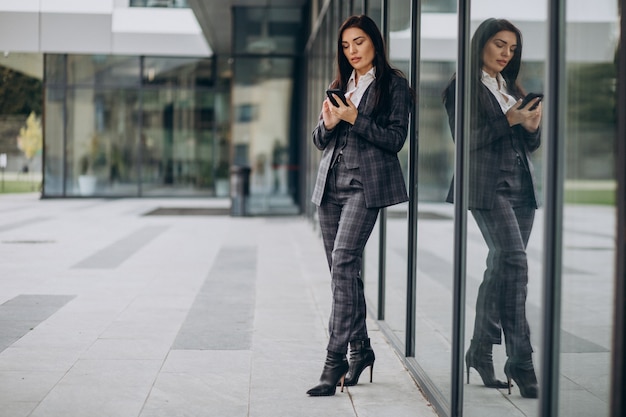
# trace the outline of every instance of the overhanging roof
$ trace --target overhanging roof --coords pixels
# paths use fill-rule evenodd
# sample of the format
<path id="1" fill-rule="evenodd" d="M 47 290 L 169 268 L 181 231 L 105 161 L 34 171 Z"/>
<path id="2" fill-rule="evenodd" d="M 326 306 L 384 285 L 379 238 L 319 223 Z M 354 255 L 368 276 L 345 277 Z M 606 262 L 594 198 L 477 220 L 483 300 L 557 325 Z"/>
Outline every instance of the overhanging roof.
<path id="1" fill-rule="evenodd" d="M 222 55 L 229 55 L 232 51 L 232 40 L 233 36 L 232 23 L 233 19 L 231 10 L 235 7 L 302 7 L 309 1 L 305 0 L 187 0 L 194 13 L 205 37 L 214 53 Z"/>
<path id="2" fill-rule="evenodd" d="M 0 51 L 19 52 L 107 54 L 134 55 L 187 56 L 211 56 L 212 52 L 191 9 L 153 8 L 132 8 L 114 1 L 22 0 L 18 1 L 0 0 Z"/>

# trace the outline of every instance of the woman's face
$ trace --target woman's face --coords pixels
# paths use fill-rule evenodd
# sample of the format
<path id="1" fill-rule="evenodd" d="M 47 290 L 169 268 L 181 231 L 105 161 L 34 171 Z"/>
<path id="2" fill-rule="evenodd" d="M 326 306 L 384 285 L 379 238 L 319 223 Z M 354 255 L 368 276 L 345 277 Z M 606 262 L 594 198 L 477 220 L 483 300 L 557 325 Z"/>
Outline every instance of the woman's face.
<path id="1" fill-rule="evenodd" d="M 375 49 L 371 38 L 361 29 L 354 27 L 346 28 L 342 35 L 342 42 L 343 52 L 345 56 L 358 75 L 363 75 L 373 67 L 373 62 L 375 55 Z"/>
<path id="2" fill-rule="evenodd" d="M 517 37 L 515 33 L 510 31 L 500 31 L 487 41 L 483 49 L 482 55 L 483 65 L 483 70 L 493 77 L 494 77 L 505 68 L 513 57 L 517 46 Z"/>

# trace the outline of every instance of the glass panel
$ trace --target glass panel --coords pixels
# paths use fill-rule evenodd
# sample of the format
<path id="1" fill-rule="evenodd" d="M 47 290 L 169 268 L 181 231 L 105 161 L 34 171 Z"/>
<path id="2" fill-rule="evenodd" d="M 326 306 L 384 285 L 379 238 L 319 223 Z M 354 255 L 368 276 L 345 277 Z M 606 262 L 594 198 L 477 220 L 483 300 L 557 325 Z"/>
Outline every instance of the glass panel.
<path id="1" fill-rule="evenodd" d="M 63 125 L 65 90 L 61 88 L 57 89 L 53 88 L 47 88 L 45 94 L 46 121 L 44 130 L 45 140 L 45 162 L 44 160 L 45 171 L 43 189 L 43 195 L 51 197 L 59 196 L 63 196 L 64 156 L 64 127 Z"/>
<path id="2" fill-rule="evenodd" d="M 138 86 L 140 79 L 140 62 L 138 57 L 95 55 L 69 55 L 67 61 L 67 68 L 68 84 L 78 84 L 82 86 L 92 86 L 96 87 L 107 86 Z"/>
<path id="3" fill-rule="evenodd" d="M 436 33 L 429 30 L 422 36 L 421 47 L 422 54 L 420 63 L 421 71 L 419 119 L 419 134 L 420 152 L 418 164 L 419 191 L 418 246 L 417 264 L 418 268 L 416 324 L 416 359 L 437 389 L 439 396 L 447 402 L 449 398 L 451 369 L 452 315 L 454 224 L 453 206 L 446 201 L 454 166 L 454 144 L 451 138 L 447 115 L 441 101 L 441 95 L 455 68 L 455 39 L 449 39 L 444 50 L 441 46 L 441 39 L 437 39 Z M 432 28 L 433 20 L 439 18 L 431 13 L 422 13 L 422 23 L 425 28 Z M 456 15 L 451 14 L 447 16 L 449 26 L 455 24 Z M 444 55 L 448 60 L 441 60 Z"/>
<path id="4" fill-rule="evenodd" d="M 234 40 L 235 46 L 235 53 L 244 54 L 293 54 L 297 53 L 303 33 L 302 12 L 300 8 L 271 7 L 234 7 L 234 31 L 237 35 Z"/>
<path id="5" fill-rule="evenodd" d="M 378 27 L 382 29 L 382 0 L 369 0 L 371 1 L 364 2 L 366 7 L 367 7 L 367 11 L 364 13 L 374 20 Z"/>
<path id="6" fill-rule="evenodd" d="M 535 416 L 538 412 L 538 400 L 523 397 L 537 397 L 536 377 L 539 373 L 541 319 L 542 251 L 543 234 L 541 210 L 536 208 L 541 202 L 541 155 L 540 114 L 517 110 L 515 103 L 527 92 L 542 92 L 546 57 L 546 15 L 539 13 L 527 19 L 524 5 L 507 10 L 508 20 L 490 19 L 492 4 L 487 1 L 472 2 L 472 41 L 469 53 L 469 108 L 470 130 L 465 133 L 469 150 L 467 251 L 465 333 L 465 370 L 469 369 L 469 384 L 464 385 L 464 415 L 479 417 L 488 413 L 511 416 Z M 505 368 L 514 379 L 511 395 L 504 397 L 494 388 L 485 389 L 486 385 L 500 386 L 506 392 Z M 543 5 L 533 4 L 535 10 L 548 10 L 545 1 Z M 493 367 L 489 362 L 493 350 Z"/>
<path id="7" fill-rule="evenodd" d="M 408 202 L 387 208 L 386 265 L 385 320 L 397 337 L 401 347 L 405 345 L 406 329 L 407 274 L 408 268 L 407 257 L 408 251 Z M 410 49 L 410 3 L 398 0 L 388 2 L 388 9 L 390 25 L 389 42 L 389 53 L 391 65 L 403 71 L 407 79 L 410 75 L 409 70 Z M 408 187 L 409 138 L 398 155 Z M 409 39 L 408 45 L 406 41 L 406 35 Z"/>
<path id="8" fill-rule="evenodd" d="M 177 8 L 188 8 L 188 0 L 130 0 L 130 7 L 154 7 Z"/>
<path id="9" fill-rule="evenodd" d="M 422 13 L 452 13 L 456 12 L 456 0 L 422 0 Z"/>
<path id="10" fill-rule="evenodd" d="M 234 116 L 232 128 L 233 164 L 251 167 L 249 209 L 251 213 L 274 212 L 297 212 L 293 193 L 296 188 L 296 169 L 290 162 L 295 160 L 295 151 L 290 142 L 291 116 L 293 101 L 293 60 L 288 58 L 267 58 L 238 58 L 235 62 L 235 80 L 232 92 L 232 101 Z"/>
<path id="11" fill-rule="evenodd" d="M 52 85 L 65 84 L 65 55 L 47 54 L 45 57 L 45 82 L 48 86 Z"/>
<path id="12" fill-rule="evenodd" d="M 566 60 L 567 92 L 565 133 L 566 171 L 563 237 L 563 257 L 559 416 L 608 416 L 609 412 L 613 293 L 616 219 L 615 200 L 616 183 L 614 157 L 617 112 L 615 90 L 617 70 L 614 60 L 619 36 L 618 1 L 604 0 L 591 5 L 581 0 L 567 0 L 567 44 Z"/>
<path id="13" fill-rule="evenodd" d="M 225 133 L 218 130 L 216 123 L 216 102 L 212 93 L 183 89 L 160 88 L 143 91 L 143 127 L 141 141 L 142 166 L 141 170 L 142 186 L 142 195 L 172 195 L 174 188 L 176 195 L 214 195 L 225 198 L 228 194 L 228 140 Z"/>
<path id="14" fill-rule="evenodd" d="M 215 77 L 213 67 L 212 59 L 184 58 L 163 58 L 145 57 L 142 78 L 144 85 L 159 85 L 172 87 L 177 86 L 190 88 L 196 86 L 210 87 L 214 85 L 215 81 Z"/>
<path id="15" fill-rule="evenodd" d="M 138 133 L 138 129 L 136 117 L 138 104 L 138 95 L 136 90 L 108 90 L 74 89 L 68 91 L 67 110 L 67 134 L 68 140 L 67 155 L 69 163 L 66 188 L 68 195 L 115 195 L 134 196 L 138 194 L 137 173 L 135 164 Z"/>
<path id="16" fill-rule="evenodd" d="M 420 70 L 418 131 L 419 135 L 418 183 L 419 203 L 417 245 L 416 321 L 415 326 L 416 342 L 416 360 L 429 379 L 429 392 L 443 406 L 449 402 L 451 367 L 452 313 L 454 225 L 453 218 L 453 206 L 445 201 L 450 185 L 454 163 L 454 144 L 451 138 L 447 115 L 441 101 L 442 93 L 455 70 L 456 48 L 456 38 L 453 30 L 443 33 L 438 29 L 442 27 L 453 28 L 458 24 L 456 14 L 442 12 L 454 11 L 456 2 L 424 2 L 422 6 L 419 66 Z M 404 43 L 410 42 L 409 34 L 398 34 Z"/>
<path id="17" fill-rule="evenodd" d="M 42 100 L 43 54 L 4 52 L 0 64 L 0 156 L 0 169 L 1 173 L 0 192 L 33 192 L 38 191 L 40 187 L 42 164 Z"/>

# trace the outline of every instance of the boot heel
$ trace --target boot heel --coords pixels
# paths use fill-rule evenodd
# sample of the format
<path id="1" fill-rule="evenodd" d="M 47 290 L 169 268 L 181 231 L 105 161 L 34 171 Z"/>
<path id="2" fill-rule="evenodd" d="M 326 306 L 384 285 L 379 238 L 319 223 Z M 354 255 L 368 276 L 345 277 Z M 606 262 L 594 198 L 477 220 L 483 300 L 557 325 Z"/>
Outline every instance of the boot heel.
<path id="1" fill-rule="evenodd" d="M 538 398 L 538 384 L 533 365 L 531 355 L 520 357 L 510 357 L 505 364 L 505 373 L 509 382 L 509 393 L 510 395 L 511 380 L 515 381 L 520 391 L 521 396 L 525 398 Z"/>
<path id="2" fill-rule="evenodd" d="M 370 343 L 370 339 L 365 340 L 350 342 L 350 351 L 349 370 L 345 379 L 345 386 L 352 386 L 356 385 L 362 372 L 368 367 L 370 367 L 370 382 L 373 382 L 373 367 L 375 360 L 375 355 Z"/>
<path id="3" fill-rule="evenodd" d="M 489 388 L 498 388 L 502 389 L 507 387 L 506 383 L 497 379 L 494 372 L 492 354 L 492 344 L 490 343 L 478 342 L 473 339 L 465 356 L 465 359 L 468 385 L 469 383 L 469 368 L 471 367 L 476 369 L 480 376 L 484 385 Z"/>

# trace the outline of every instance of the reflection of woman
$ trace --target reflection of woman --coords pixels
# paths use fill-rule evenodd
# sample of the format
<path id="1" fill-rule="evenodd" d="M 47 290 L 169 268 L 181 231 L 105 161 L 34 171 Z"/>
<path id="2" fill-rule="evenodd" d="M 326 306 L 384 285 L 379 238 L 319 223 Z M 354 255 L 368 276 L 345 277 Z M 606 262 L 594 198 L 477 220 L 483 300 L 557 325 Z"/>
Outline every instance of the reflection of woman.
<path id="1" fill-rule="evenodd" d="M 370 383 L 375 359 L 366 328 L 366 309 L 360 270 L 363 250 L 373 228 L 380 208 L 409 200 L 397 154 L 406 140 L 411 102 L 411 91 L 405 78 L 388 63 L 382 37 L 375 23 L 367 16 L 352 16 L 345 21 L 339 31 L 337 57 L 338 74 L 331 86 L 346 92 L 347 106 L 336 97 L 338 108 L 327 99 L 323 102 L 320 120 L 313 132 L 313 141 L 316 147 L 323 151 L 312 199 L 317 206 L 325 250 L 331 274 L 332 303 L 326 361 L 318 385 L 306 392 L 313 396 L 326 396 L 335 394 L 337 384 L 355 385 L 364 369 L 370 366 Z M 345 359 L 350 346 L 350 362 Z"/>
<path id="2" fill-rule="evenodd" d="M 489 248 L 486 270 L 478 293 L 473 337 L 466 355 L 467 378 L 469 384 L 469 367 L 476 368 L 486 386 L 497 388 L 510 387 L 511 378 L 518 384 L 522 397 L 536 398 L 538 394 L 537 380 L 533 367 L 529 328 L 525 312 L 528 276 L 526 249 L 538 202 L 530 154 L 540 146 L 539 126 L 541 115 L 541 106 L 536 98 L 524 108 L 520 108 L 521 98 L 525 95 L 517 80 L 521 62 L 522 46 L 521 32 L 507 20 L 488 19 L 479 26 L 471 41 L 472 68 L 469 82 L 471 95 L 469 144 L 470 152 L 469 175 L 469 207 Z M 492 345 L 501 343 L 501 332 L 504 332 L 508 359 L 504 370 L 509 383 L 497 380 L 494 373 L 492 357 Z M 455 80 L 444 90 L 444 102 L 453 134 L 455 122 Z M 453 201 L 451 188 L 447 201 Z"/>

